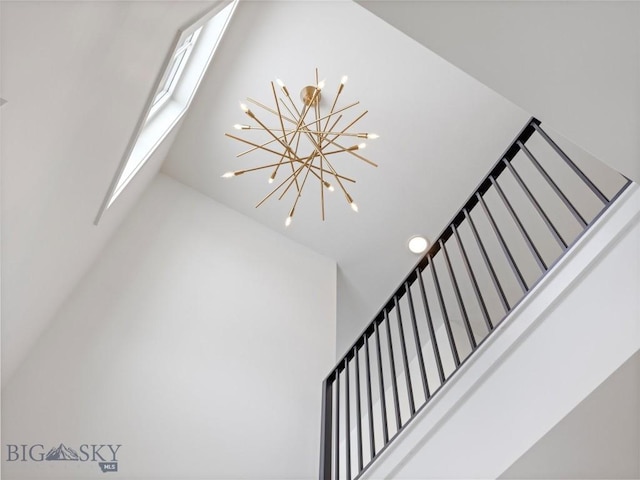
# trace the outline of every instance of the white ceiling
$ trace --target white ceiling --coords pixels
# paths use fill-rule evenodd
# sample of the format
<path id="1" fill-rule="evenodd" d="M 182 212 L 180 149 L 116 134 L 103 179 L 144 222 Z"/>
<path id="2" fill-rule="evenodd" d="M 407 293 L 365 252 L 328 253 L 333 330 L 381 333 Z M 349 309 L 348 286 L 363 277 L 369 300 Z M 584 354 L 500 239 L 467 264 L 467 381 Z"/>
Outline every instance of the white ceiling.
<path id="1" fill-rule="evenodd" d="M 403 279 L 417 258 L 406 250 L 406 240 L 419 232 L 433 240 L 524 124 L 528 114 L 350 0 L 312 2 L 241 2 L 162 169 L 182 182 L 322 254 L 337 260 L 339 266 L 338 317 L 338 353 L 342 352 Z M 219 178 L 225 172 L 274 162 L 270 155 L 252 154 L 236 160 L 235 155 L 246 147 L 224 136 L 235 123 L 249 123 L 237 104 L 248 96 L 274 107 L 270 82 L 281 77 L 295 96 L 303 86 L 314 83 L 314 68 L 327 83 L 322 105 L 327 111 L 342 74 L 350 77 L 338 105 L 361 101 L 351 118 L 368 109 L 357 131 L 375 131 L 381 138 L 369 142 L 364 155 L 380 165 L 377 169 L 347 155 L 340 160 L 339 171 L 358 180 L 349 190 L 361 211 L 354 214 L 338 190 L 329 196 L 326 222 L 320 220 L 320 197 L 317 185 L 306 187 L 290 228 L 283 226 L 294 197 L 274 199 L 255 210 L 254 205 L 269 192 L 268 173 L 244 175 L 233 179 Z M 253 106 L 252 110 L 271 125 L 271 115 Z"/>
<path id="2" fill-rule="evenodd" d="M 589 153 L 635 181 L 640 181 L 640 140 L 637 134 L 640 127 L 640 2 L 621 1 L 566 2 L 560 1 L 456 1 L 356 0 L 361 5 L 472 76 L 545 122 L 550 127 Z"/>

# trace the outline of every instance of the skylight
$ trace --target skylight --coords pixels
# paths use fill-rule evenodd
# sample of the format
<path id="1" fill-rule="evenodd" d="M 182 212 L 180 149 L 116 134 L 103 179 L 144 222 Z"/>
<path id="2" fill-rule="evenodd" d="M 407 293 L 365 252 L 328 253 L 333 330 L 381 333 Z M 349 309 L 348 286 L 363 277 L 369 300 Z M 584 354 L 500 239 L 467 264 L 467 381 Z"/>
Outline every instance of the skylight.
<path id="1" fill-rule="evenodd" d="M 146 162 L 187 110 L 239 0 L 233 0 L 222 9 L 216 8 L 189 27 L 179 32 L 170 54 L 165 62 L 165 68 L 156 83 L 156 87 L 143 116 L 108 191 L 95 221 L 96 226 L 104 213 L 112 204 Z"/>
<path id="2" fill-rule="evenodd" d="M 165 73 L 165 77 L 153 100 L 149 116 L 153 116 L 171 96 L 178 82 L 199 35 L 203 27 L 200 27 L 185 39 L 185 40 L 174 53 L 169 65 Z"/>

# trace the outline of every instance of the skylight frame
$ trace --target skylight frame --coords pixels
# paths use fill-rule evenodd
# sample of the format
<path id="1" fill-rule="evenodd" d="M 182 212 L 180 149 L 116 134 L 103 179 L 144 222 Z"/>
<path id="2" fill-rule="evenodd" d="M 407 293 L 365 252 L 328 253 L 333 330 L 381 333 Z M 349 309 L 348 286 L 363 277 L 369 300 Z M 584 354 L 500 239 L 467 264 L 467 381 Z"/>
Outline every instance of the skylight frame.
<path id="1" fill-rule="evenodd" d="M 239 0 L 224 0 L 219 2 L 204 15 L 188 27 L 179 30 L 147 101 L 144 112 L 141 116 L 97 215 L 93 223 L 97 225 L 104 214 L 116 200 L 180 120 L 189 107 L 194 96 L 237 7 Z M 180 72 L 176 72 L 170 94 L 158 96 L 166 86 L 170 70 L 174 65 L 173 61 L 187 42 L 188 37 L 193 39 L 188 58 L 184 58 L 179 66 Z M 193 37 L 198 30 L 197 39 Z"/>
<path id="2" fill-rule="evenodd" d="M 204 26 L 201 26 L 192 33 L 186 39 L 174 52 L 168 67 L 165 70 L 161 84 L 162 86 L 157 90 L 148 117 L 152 117 L 171 97 L 178 83 L 188 61 L 191 53 Z"/>

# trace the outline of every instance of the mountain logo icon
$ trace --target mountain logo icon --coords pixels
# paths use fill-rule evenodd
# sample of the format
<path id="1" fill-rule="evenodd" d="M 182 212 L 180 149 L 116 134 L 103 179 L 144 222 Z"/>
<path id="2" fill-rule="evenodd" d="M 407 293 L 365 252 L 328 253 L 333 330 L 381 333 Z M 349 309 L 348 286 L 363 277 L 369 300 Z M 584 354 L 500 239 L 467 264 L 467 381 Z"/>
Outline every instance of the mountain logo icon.
<path id="1" fill-rule="evenodd" d="M 58 447 L 52 448 L 47 454 L 45 458 L 48 461 L 78 461 L 79 459 L 77 452 L 61 443 Z"/>

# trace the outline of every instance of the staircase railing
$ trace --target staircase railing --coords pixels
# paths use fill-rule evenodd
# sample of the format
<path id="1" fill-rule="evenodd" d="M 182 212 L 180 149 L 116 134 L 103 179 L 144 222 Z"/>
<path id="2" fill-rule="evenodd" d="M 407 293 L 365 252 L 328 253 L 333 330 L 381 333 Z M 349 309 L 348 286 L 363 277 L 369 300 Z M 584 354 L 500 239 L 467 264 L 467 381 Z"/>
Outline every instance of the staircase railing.
<path id="1" fill-rule="evenodd" d="M 443 387 L 516 306 L 631 182 L 624 176 L 592 161 L 577 165 L 540 126 L 540 121 L 532 117 L 433 244 L 326 378 L 322 387 L 320 480 L 355 479 L 361 475 Z"/>

